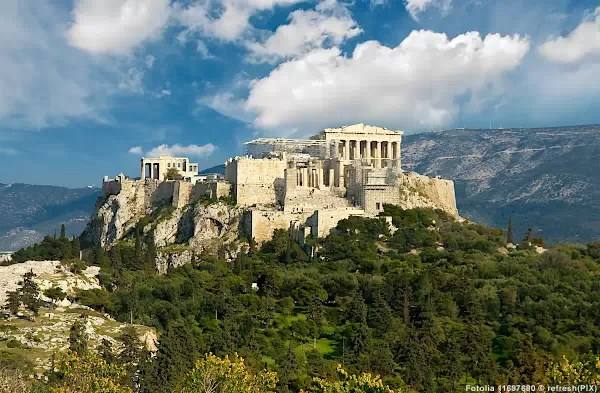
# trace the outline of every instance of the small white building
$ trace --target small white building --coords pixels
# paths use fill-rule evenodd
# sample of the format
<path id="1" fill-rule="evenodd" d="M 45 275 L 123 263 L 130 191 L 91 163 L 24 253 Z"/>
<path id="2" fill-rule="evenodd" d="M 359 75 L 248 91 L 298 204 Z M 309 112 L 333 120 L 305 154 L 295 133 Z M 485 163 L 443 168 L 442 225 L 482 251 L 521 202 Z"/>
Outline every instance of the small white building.
<path id="1" fill-rule="evenodd" d="M 149 178 L 156 179 L 161 181 L 165 180 L 166 173 L 171 168 L 177 169 L 182 178 L 191 178 L 198 175 L 198 163 L 190 163 L 189 158 L 185 157 L 173 157 L 167 154 L 160 154 L 158 158 L 141 158 L 141 179 Z"/>

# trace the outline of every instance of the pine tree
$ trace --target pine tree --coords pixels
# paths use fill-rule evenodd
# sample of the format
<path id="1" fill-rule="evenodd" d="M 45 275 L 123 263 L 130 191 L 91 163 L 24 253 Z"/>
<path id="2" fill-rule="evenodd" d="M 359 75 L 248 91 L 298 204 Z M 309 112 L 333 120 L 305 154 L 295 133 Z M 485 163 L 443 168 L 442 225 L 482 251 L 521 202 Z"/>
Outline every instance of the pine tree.
<path id="1" fill-rule="evenodd" d="M 107 269 L 111 267 L 111 262 L 105 251 L 99 242 L 95 247 L 93 252 L 94 256 L 94 265 L 98 266 L 102 269 Z"/>
<path id="2" fill-rule="evenodd" d="M 144 352 L 136 330 L 132 325 L 128 325 L 123 330 L 118 339 L 122 344 L 123 348 L 117 357 L 117 361 L 122 365 L 127 366 L 126 384 L 133 387 L 139 383 L 139 375 L 138 371 Z"/>
<path id="3" fill-rule="evenodd" d="M 145 391 L 162 392 L 180 391 L 177 388 L 183 380 L 186 374 L 193 366 L 199 355 L 198 346 L 196 339 L 187 325 L 180 323 L 174 323 L 168 327 L 161 337 L 157 355 L 154 362 L 156 378 L 155 390 L 149 389 Z"/>
<path id="4" fill-rule="evenodd" d="M 116 362 L 116 358 L 115 354 L 113 350 L 113 347 L 111 342 L 105 338 L 101 340 L 101 342 L 97 349 L 98 352 L 102 358 L 104 360 L 108 363 L 111 364 Z"/>
<path id="5" fill-rule="evenodd" d="M 21 301 L 20 294 L 18 290 L 14 290 L 16 291 L 9 291 L 7 292 L 7 296 L 5 308 L 8 309 L 11 314 L 16 315 L 19 310 L 20 304 L 21 306 Z"/>
<path id="6" fill-rule="evenodd" d="M 79 238 L 74 236 L 72 241 L 71 244 L 71 253 L 73 257 L 73 258 L 80 259 L 80 251 L 81 249 L 80 242 Z"/>
<path id="7" fill-rule="evenodd" d="M 382 295 L 378 292 L 375 296 L 373 305 L 368 312 L 369 316 L 368 323 L 369 321 L 369 326 L 375 329 L 375 334 L 380 336 L 387 332 L 392 320 L 392 312 L 391 308 L 388 303 Z"/>
<path id="8" fill-rule="evenodd" d="M 22 297 L 22 301 L 26 308 L 30 311 L 37 317 L 39 310 L 40 306 L 40 302 L 38 297 L 39 293 L 39 286 L 35 283 L 34 279 L 36 276 L 31 269 L 30 272 L 24 273 L 21 289 Z"/>
<path id="9" fill-rule="evenodd" d="M 66 239 L 66 229 L 64 224 L 65 223 L 61 224 L 60 235 L 60 239 Z"/>
<path id="10" fill-rule="evenodd" d="M 356 323 L 366 324 L 367 316 L 367 308 L 365 304 L 361 293 L 357 291 L 350 295 L 352 299 L 345 312 L 345 319 L 351 322 Z"/>
<path id="11" fill-rule="evenodd" d="M 512 217 L 509 217 L 508 225 L 507 230 L 507 243 L 509 243 L 513 244 L 513 232 L 512 221 Z"/>
<path id="12" fill-rule="evenodd" d="M 281 360 L 278 376 L 279 374 L 279 381 L 278 385 L 280 388 L 279 392 L 289 392 L 297 390 L 296 386 L 298 381 L 298 374 L 299 368 L 297 356 L 295 350 L 297 344 L 293 341 L 290 340 L 286 356 Z"/>
<path id="13" fill-rule="evenodd" d="M 74 352 L 81 356 L 87 352 L 88 348 L 88 338 L 87 334 L 85 330 L 85 324 L 86 318 L 84 317 L 75 321 L 70 330 L 69 339 L 69 349 Z"/>

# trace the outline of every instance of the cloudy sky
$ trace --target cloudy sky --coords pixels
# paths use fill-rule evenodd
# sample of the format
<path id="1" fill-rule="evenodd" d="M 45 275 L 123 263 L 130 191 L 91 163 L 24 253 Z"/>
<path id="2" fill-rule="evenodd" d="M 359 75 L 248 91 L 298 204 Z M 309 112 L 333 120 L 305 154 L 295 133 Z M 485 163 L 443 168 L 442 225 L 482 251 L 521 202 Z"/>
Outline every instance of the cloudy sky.
<path id="1" fill-rule="evenodd" d="M 139 157 L 163 152 L 189 156 L 203 168 L 213 166 L 240 152 L 242 142 L 261 136 L 305 137 L 325 128 L 361 122 L 410 132 L 457 127 L 519 127 L 528 127 L 600 123 L 600 0 L 353 0 L 96 0 L 2 0 L 0 8 L 0 181 L 74 186 L 98 185 L 104 175 L 114 176 L 121 171 L 132 176 L 139 176 Z"/>

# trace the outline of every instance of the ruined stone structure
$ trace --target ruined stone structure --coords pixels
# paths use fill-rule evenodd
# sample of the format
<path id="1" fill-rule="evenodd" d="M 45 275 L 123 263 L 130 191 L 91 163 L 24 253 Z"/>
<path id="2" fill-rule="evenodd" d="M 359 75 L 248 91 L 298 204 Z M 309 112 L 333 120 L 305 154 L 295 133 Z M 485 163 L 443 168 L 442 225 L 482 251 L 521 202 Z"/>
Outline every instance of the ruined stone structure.
<path id="1" fill-rule="evenodd" d="M 309 236 L 315 238 L 327 236 L 340 220 L 353 216 L 374 217 L 382 213 L 384 204 L 392 204 L 407 208 L 423 207 L 438 208 L 458 217 L 453 181 L 415 174 L 401 170 L 401 150 L 402 132 L 360 124 L 334 129 L 326 129 L 309 139 L 256 139 L 245 144 L 246 155 L 232 158 L 225 162 L 225 176 L 200 177 L 197 164 L 190 164 L 188 159 L 162 155 L 157 159 L 142 158 L 142 180 L 133 180 L 121 174 L 114 179 L 105 178 L 102 197 L 83 237 L 87 241 L 108 246 L 125 236 L 142 217 L 152 213 L 154 220 L 145 226 L 144 231 L 153 231 L 156 247 L 169 249 L 159 259 L 158 271 L 164 272 L 191 259 L 194 253 L 219 250 L 233 257 L 240 249 L 239 233 L 260 243 L 271 239 L 275 229 L 290 230 L 290 235 L 302 245 Z M 184 175 L 182 180 L 164 180 L 164 173 L 170 167 L 175 167 Z M 214 201 L 230 195 L 236 200 L 236 207 Z M 171 206 L 168 214 L 159 214 L 166 206 Z"/>
<path id="2" fill-rule="evenodd" d="M 168 169 L 173 168 L 177 169 L 183 178 L 191 178 L 198 175 L 198 163 L 190 163 L 188 157 L 173 157 L 167 154 L 160 154 L 158 158 L 141 158 L 141 178 L 142 180 L 146 178 L 156 179 L 161 181 L 164 180 Z"/>
<path id="3" fill-rule="evenodd" d="M 315 237 L 324 236 L 341 220 L 352 215 L 375 216 L 382 212 L 384 204 L 393 204 L 407 207 L 439 207 L 458 217 L 454 194 L 454 186 L 452 181 L 407 173 L 401 170 L 401 143 L 403 132 L 361 124 L 326 130 L 308 139 L 261 138 L 245 143 L 246 156 L 231 158 L 226 163 L 225 180 L 230 183 L 236 200 L 239 205 L 248 207 L 245 231 L 258 242 L 269 240 L 274 229 L 295 228 L 295 233 L 311 234 Z"/>

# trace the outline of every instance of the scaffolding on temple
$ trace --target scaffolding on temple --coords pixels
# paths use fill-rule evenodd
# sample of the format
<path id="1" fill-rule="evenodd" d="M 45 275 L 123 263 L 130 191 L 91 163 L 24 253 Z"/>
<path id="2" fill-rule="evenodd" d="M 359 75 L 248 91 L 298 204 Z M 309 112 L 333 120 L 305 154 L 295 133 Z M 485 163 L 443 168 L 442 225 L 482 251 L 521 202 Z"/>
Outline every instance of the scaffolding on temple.
<path id="1" fill-rule="evenodd" d="M 313 139 L 296 139 L 274 138 L 259 138 L 254 140 L 244 143 L 244 153 L 255 158 L 262 158 L 270 154 L 283 152 L 291 157 L 295 156 L 302 157 L 313 157 L 323 159 L 329 158 L 330 154 L 330 142 L 325 140 Z"/>

